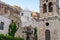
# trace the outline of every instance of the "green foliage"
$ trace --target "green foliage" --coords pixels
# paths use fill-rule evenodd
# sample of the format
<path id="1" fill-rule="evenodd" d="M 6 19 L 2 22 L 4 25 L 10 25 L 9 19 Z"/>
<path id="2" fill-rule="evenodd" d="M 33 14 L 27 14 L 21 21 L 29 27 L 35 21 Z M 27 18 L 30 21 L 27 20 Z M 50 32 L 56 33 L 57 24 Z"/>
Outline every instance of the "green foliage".
<path id="1" fill-rule="evenodd" d="M 19 37 L 17 38 L 18 37 L 9 36 L 1 34 L 0 35 L 0 40 L 24 40 L 24 39 Z"/>
<path id="2" fill-rule="evenodd" d="M 34 40 L 38 40 L 37 35 L 37 28 L 35 28 L 34 31 Z"/>
<path id="3" fill-rule="evenodd" d="M 24 40 L 24 38 L 22 38 L 18 37 L 17 39 L 17 36 L 15 40 Z"/>
<path id="4" fill-rule="evenodd" d="M 8 33 L 10 36 L 14 36 L 19 27 L 17 27 L 16 22 L 14 22 L 9 25 L 9 29 Z"/>

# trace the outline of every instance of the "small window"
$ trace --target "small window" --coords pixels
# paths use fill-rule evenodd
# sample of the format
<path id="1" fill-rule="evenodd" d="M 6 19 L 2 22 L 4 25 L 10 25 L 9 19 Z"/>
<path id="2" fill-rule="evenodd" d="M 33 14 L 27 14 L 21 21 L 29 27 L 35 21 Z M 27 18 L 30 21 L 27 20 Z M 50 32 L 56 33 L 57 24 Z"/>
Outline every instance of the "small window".
<path id="1" fill-rule="evenodd" d="M 10 21 L 13 23 L 13 20 Z"/>
<path id="2" fill-rule="evenodd" d="M 22 15 L 23 17 L 23 12 Z"/>
<path id="3" fill-rule="evenodd" d="M 47 21 L 46 26 L 49 26 L 49 23 Z"/>
<path id="4" fill-rule="evenodd" d="M 32 17 L 32 12 L 31 15 Z"/>
<path id="5" fill-rule="evenodd" d="M 47 5 L 45 4 L 43 4 L 43 13 L 46 13 L 47 11 Z"/>
<path id="6" fill-rule="evenodd" d="M 0 28 L 2 31 L 4 27 L 4 23 L 2 21 L 0 24 Z"/>

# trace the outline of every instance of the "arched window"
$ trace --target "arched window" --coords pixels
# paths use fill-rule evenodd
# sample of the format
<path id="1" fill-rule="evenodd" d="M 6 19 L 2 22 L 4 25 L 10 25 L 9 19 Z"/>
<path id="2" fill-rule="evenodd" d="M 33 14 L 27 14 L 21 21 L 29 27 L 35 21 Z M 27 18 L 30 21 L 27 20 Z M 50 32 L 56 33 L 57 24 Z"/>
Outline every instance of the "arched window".
<path id="1" fill-rule="evenodd" d="M 23 17 L 23 12 L 22 15 Z"/>
<path id="2" fill-rule="evenodd" d="M 47 30 L 45 32 L 45 40 L 50 40 L 50 32 L 51 31 Z"/>
<path id="3" fill-rule="evenodd" d="M 49 2 L 48 6 L 49 12 L 52 12 L 53 10 L 53 6 L 52 2 Z"/>
<path id="4" fill-rule="evenodd" d="M 47 5 L 45 4 L 43 4 L 43 13 L 46 13 L 47 11 Z"/>
<path id="5" fill-rule="evenodd" d="M 0 28 L 2 31 L 4 27 L 4 23 L 2 21 L 0 24 Z"/>

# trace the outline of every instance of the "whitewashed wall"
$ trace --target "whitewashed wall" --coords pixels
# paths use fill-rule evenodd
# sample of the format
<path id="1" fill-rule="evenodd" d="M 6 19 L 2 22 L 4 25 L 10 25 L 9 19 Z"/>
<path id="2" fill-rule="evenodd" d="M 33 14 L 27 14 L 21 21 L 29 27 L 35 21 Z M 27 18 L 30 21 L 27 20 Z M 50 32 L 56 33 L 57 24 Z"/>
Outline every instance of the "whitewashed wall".
<path id="1" fill-rule="evenodd" d="M 31 19 L 31 14 L 32 12 L 27 9 L 23 10 L 22 10 L 20 14 L 22 23 L 22 27 L 31 25 L 31 21 L 30 23 Z M 23 17 L 22 15 L 23 12 Z"/>
<path id="2" fill-rule="evenodd" d="M 23 9 L 20 13 L 22 23 L 22 27 L 26 26 L 30 26 L 31 25 L 34 27 L 39 27 L 39 22 L 38 22 L 34 19 L 33 18 L 31 15 L 32 13 L 30 10 L 26 9 L 24 11 Z M 23 17 L 22 15 L 23 12 Z M 28 21 L 28 19 L 29 19 L 29 20 Z"/>
<path id="3" fill-rule="evenodd" d="M 0 22 L 4 22 L 4 30 L 0 30 L 0 34 L 7 34 L 8 32 L 10 21 L 11 23 L 10 19 L 6 18 L 2 16 L 0 16 Z"/>

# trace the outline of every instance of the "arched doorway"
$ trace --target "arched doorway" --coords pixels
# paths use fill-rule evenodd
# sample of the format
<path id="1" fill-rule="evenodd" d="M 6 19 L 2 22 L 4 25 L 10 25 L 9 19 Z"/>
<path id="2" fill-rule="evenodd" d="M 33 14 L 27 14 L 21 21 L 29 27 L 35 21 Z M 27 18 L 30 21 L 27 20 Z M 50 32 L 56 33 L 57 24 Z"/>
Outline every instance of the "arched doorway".
<path id="1" fill-rule="evenodd" d="M 45 33 L 45 40 L 50 40 L 50 30 L 46 30 Z"/>

